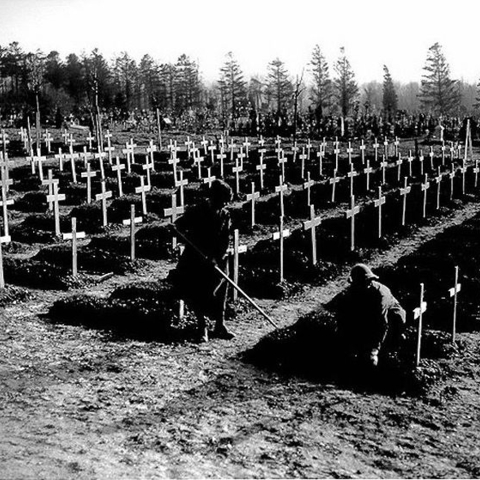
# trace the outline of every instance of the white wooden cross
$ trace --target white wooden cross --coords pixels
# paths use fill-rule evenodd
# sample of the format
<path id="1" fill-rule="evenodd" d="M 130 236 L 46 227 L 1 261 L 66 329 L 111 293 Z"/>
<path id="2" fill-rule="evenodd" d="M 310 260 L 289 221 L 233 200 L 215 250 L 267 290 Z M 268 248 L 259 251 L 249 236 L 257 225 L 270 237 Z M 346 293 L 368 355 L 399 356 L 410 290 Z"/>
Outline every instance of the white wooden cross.
<path id="1" fill-rule="evenodd" d="M 311 204 L 311 187 L 314 186 L 315 182 L 315 181 L 311 179 L 311 175 L 309 171 L 307 173 L 307 178 L 306 182 L 303 183 L 303 187 L 304 191 L 306 188 L 307 192 L 307 206 L 310 206 Z"/>
<path id="2" fill-rule="evenodd" d="M 337 139 L 335 143 L 335 147 L 333 153 L 334 151 L 335 157 L 335 170 L 338 170 L 339 161 L 339 157 L 340 151 L 338 139 Z"/>
<path id="3" fill-rule="evenodd" d="M 377 163 L 378 159 L 378 151 L 379 145 L 377 141 L 377 139 L 376 137 L 373 145 L 374 151 L 374 162 Z"/>
<path id="4" fill-rule="evenodd" d="M 233 139 L 231 139 L 231 143 L 229 145 L 230 157 L 230 161 L 233 162 L 234 158 L 234 154 L 236 150 L 236 148 L 235 143 Z"/>
<path id="5" fill-rule="evenodd" d="M 299 156 L 300 162 L 301 160 L 301 178 L 304 179 L 305 177 L 305 161 L 308 157 L 305 153 L 305 147 L 302 147 L 302 152 Z"/>
<path id="6" fill-rule="evenodd" d="M 450 297 L 454 297 L 453 307 L 453 311 L 452 334 L 452 342 L 455 343 L 456 335 L 456 329 L 457 307 L 457 295 L 461 290 L 461 285 L 458 281 L 459 277 L 459 267 L 455 265 L 455 282 L 453 287 L 449 289 L 449 293 Z"/>
<path id="7" fill-rule="evenodd" d="M 382 161 L 379 165 L 382 170 L 382 184 L 385 184 L 386 182 L 386 168 L 388 165 L 388 163 L 385 156 L 384 155 Z"/>
<path id="8" fill-rule="evenodd" d="M 208 140 L 205 139 L 205 136 L 203 136 L 203 140 L 200 142 L 203 147 L 204 153 L 205 158 L 207 155 L 207 148 L 209 144 Z"/>
<path id="9" fill-rule="evenodd" d="M 325 154 L 321 146 L 319 149 L 319 150 L 316 155 L 318 157 L 319 161 L 319 174 L 321 178 L 323 175 L 323 159 Z"/>
<path id="10" fill-rule="evenodd" d="M 373 169 L 370 165 L 370 161 L 368 159 L 366 162 L 366 168 L 362 171 L 365 173 L 366 177 L 366 191 L 368 192 L 370 189 L 370 175 L 373 171 Z"/>
<path id="11" fill-rule="evenodd" d="M 430 150 L 429 154 L 430 160 L 430 169 L 433 170 L 434 168 L 434 153 L 433 146 L 430 146 Z"/>
<path id="12" fill-rule="evenodd" d="M 399 156 L 399 145 L 400 143 L 397 136 L 396 135 L 394 143 L 395 151 L 395 156 Z"/>
<path id="13" fill-rule="evenodd" d="M 65 129 L 64 128 L 64 132 L 61 136 L 63 137 L 63 141 L 64 145 L 67 145 L 69 140 L 70 136 L 67 130 Z"/>
<path id="14" fill-rule="evenodd" d="M 44 162 L 48 161 L 46 156 L 42 156 L 40 152 L 40 148 L 37 148 L 37 155 L 32 158 L 33 162 L 37 163 L 38 165 L 39 180 L 42 182 L 44 178 L 43 173 L 43 162 Z"/>
<path id="15" fill-rule="evenodd" d="M 122 153 L 125 154 L 126 158 L 127 168 L 127 173 L 130 174 L 131 172 L 131 155 L 132 153 L 128 143 L 127 143 L 125 149 L 122 149 Z"/>
<path id="16" fill-rule="evenodd" d="M 175 188 L 179 188 L 180 196 L 180 206 L 184 207 L 184 186 L 185 186 L 189 183 L 188 179 L 183 179 L 183 170 L 179 170 L 179 175 L 180 179 L 175 182 Z"/>
<path id="17" fill-rule="evenodd" d="M 251 193 L 246 195 L 246 197 L 247 201 L 251 201 L 251 226 L 253 227 L 255 224 L 255 200 L 259 198 L 260 197 L 260 193 L 255 191 L 255 183 L 251 181 Z"/>
<path id="18" fill-rule="evenodd" d="M 65 194 L 59 194 L 59 186 L 58 182 L 53 184 L 53 194 L 46 196 L 47 202 L 53 202 L 54 209 L 55 229 L 55 236 L 61 236 L 60 225 L 60 221 L 59 202 L 66 200 Z"/>
<path id="19" fill-rule="evenodd" d="M 212 175 L 211 171 L 211 167 L 208 167 L 207 170 L 207 178 L 206 176 L 203 180 L 203 183 L 206 184 L 208 183 L 210 189 L 213 181 L 216 180 L 216 176 Z"/>
<path id="20" fill-rule="evenodd" d="M 120 162 L 119 156 L 116 156 L 116 164 L 111 167 L 113 172 L 114 171 L 115 171 L 117 176 L 117 180 L 118 192 L 119 197 L 123 197 L 123 193 L 122 176 L 121 171 L 125 169 L 125 165 Z"/>
<path id="21" fill-rule="evenodd" d="M 465 193 L 466 174 L 467 168 L 465 160 L 463 160 L 462 166 L 458 168 L 458 169 L 462 176 L 462 195 L 466 194 Z"/>
<path id="22" fill-rule="evenodd" d="M 55 183 L 59 183 L 59 179 L 53 179 L 53 176 L 52 169 L 48 169 L 48 178 L 47 180 L 43 180 L 42 183 L 44 185 L 48 185 L 48 195 L 52 195 L 53 193 L 53 184 Z M 48 209 L 53 211 L 53 201 L 49 201 L 48 203 L 49 205 Z"/>
<path id="23" fill-rule="evenodd" d="M 478 175 L 480 172 L 479 166 L 478 164 L 478 160 L 475 160 L 475 165 L 472 170 L 474 174 L 474 188 L 477 188 L 478 184 Z"/>
<path id="24" fill-rule="evenodd" d="M 278 161 L 277 163 L 281 170 L 281 174 L 284 179 L 285 177 L 285 163 L 287 162 L 287 158 L 284 154 L 283 149 L 281 155 L 279 153 Z"/>
<path id="25" fill-rule="evenodd" d="M 378 210 L 378 238 L 382 238 L 382 207 L 386 202 L 386 197 L 382 195 L 382 189 L 380 185 L 378 188 L 378 199 L 374 200 L 374 207 L 379 209 Z"/>
<path id="26" fill-rule="evenodd" d="M 227 254 L 233 257 L 233 279 L 234 283 L 238 285 L 239 275 L 239 255 L 247 251 L 247 245 L 240 245 L 239 240 L 239 229 L 234 229 L 233 247 L 227 249 Z M 233 289 L 233 301 L 236 301 L 238 298 L 238 293 L 236 289 Z"/>
<path id="27" fill-rule="evenodd" d="M 282 182 L 285 181 L 281 175 L 279 178 L 279 185 L 275 187 L 275 193 L 279 193 L 280 209 L 280 213 L 283 218 L 284 215 L 284 192 L 288 190 L 288 186 Z"/>
<path id="28" fill-rule="evenodd" d="M 65 157 L 66 156 L 62 153 L 62 149 L 60 147 L 58 150 L 58 154 L 55 154 L 54 157 L 55 159 L 59 160 L 59 171 L 63 172 L 63 161 Z M 34 166 L 32 166 L 32 173 L 34 173 Z"/>
<path id="29" fill-rule="evenodd" d="M 10 140 L 8 140 L 8 133 L 7 135 L 4 129 L 2 129 L 1 131 L 0 140 L 1 145 L 2 143 L 3 150 L 3 154 L 5 158 L 7 155 L 7 146 L 10 142 Z"/>
<path id="30" fill-rule="evenodd" d="M 105 178 L 101 178 L 101 186 L 102 192 L 99 194 L 95 194 L 95 199 L 96 201 L 101 200 L 102 204 L 102 224 L 104 227 L 108 225 L 107 216 L 107 202 L 106 204 L 107 199 L 112 197 L 112 192 L 110 191 L 106 191 L 106 182 Z"/>
<path id="31" fill-rule="evenodd" d="M 216 156 L 216 159 L 220 161 L 220 175 L 223 179 L 224 175 L 224 160 L 225 160 L 227 156 L 224 151 L 223 147 L 220 147 L 220 154 L 219 152 Z"/>
<path id="32" fill-rule="evenodd" d="M 149 145 L 146 149 L 147 154 L 149 154 L 150 158 L 150 163 L 152 166 L 152 171 L 155 171 L 154 156 L 154 152 L 156 152 L 158 151 L 157 147 L 152 140 L 149 141 Z"/>
<path id="33" fill-rule="evenodd" d="M 407 196 L 411 191 L 411 186 L 408 186 L 408 177 L 404 176 L 404 187 L 399 190 L 400 191 L 400 195 L 403 196 L 402 213 L 402 226 L 405 226 L 406 214 L 406 204 Z"/>
<path id="34" fill-rule="evenodd" d="M 150 191 L 151 190 L 151 186 L 149 185 L 145 185 L 145 180 L 143 175 L 141 176 L 140 177 L 140 186 L 136 187 L 135 188 L 135 193 L 141 193 L 142 209 L 143 215 L 147 215 L 146 193 Z"/>
<path id="35" fill-rule="evenodd" d="M 251 145 L 252 144 L 248 141 L 248 137 L 245 137 L 245 140 L 242 145 L 245 149 L 246 158 L 249 158 L 249 148 Z"/>
<path id="36" fill-rule="evenodd" d="M 309 139 L 308 137 L 306 146 L 307 152 L 307 159 L 310 160 L 311 156 L 311 151 L 313 146 L 312 146 L 310 138 Z"/>
<path id="37" fill-rule="evenodd" d="M 53 140 L 53 138 L 48 130 L 45 130 L 45 132 L 43 135 L 45 142 L 46 148 L 47 146 L 47 152 L 50 153 L 51 153 L 51 144 Z"/>
<path id="38" fill-rule="evenodd" d="M 0 151 L 0 163 L 1 179 L 2 183 L 5 187 L 7 192 L 10 190 L 10 186 L 14 183 L 13 182 L 9 177 L 9 167 L 12 166 L 12 168 L 15 164 L 14 160 L 9 160 L 8 157 L 4 157 L 2 153 Z"/>
<path id="39" fill-rule="evenodd" d="M 132 137 L 129 144 L 127 143 L 126 145 L 129 150 L 130 148 L 131 156 L 131 160 L 134 165 L 135 163 L 135 153 L 134 149 L 137 148 L 138 145 L 134 143 L 133 139 Z M 175 151 L 176 149 L 176 140 L 175 142 Z"/>
<path id="40" fill-rule="evenodd" d="M 92 200 L 92 196 L 91 191 L 92 193 L 91 182 L 91 178 L 96 177 L 97 173 L 96 171 L 92 171 L 91 168 L 90 164 L 88 162 L 86 172 L 81 172 L 81 176 L 82 178 L 86 178 L 87 186 L 87 203 L 90 204 Z"/>
<path id="41" fill-rule="evenodd" d="M 72 240 L 72 277 L 76 277 L 78 273 L 77 264 L 78 266 L 77 257 L 77 240 L 85 238 L 85 232 L 77 232 L 76 219 L 75 217 L 72 217 L 72 229 L 71 233 L 63 233 L 63 240 Z"/>
<path id="42" fill-rule="evenodd" d="M 442 140 L 442 145 L 441 149 L 442 155 L 442 166 L 446 165 L 445 164 L 445 154 L 446 148 L 444 140 Z"/>
<path id="43" fill-rule="evenodd" d="M 315 208 L 313 204 L 310 205 L 310 220 L 303 222 L 303 226 L 304 230 L 311 230 L 311 234 L 312 256 L 312 264 L 315 265 L 317 264 L 317 255 L 316 232 L 316 227 L 321 224 L 321 218 L 315 216 Z"/>
<path id="44" fill-rule="evenodd" d="M 146 171 L 147 183 L 150 187 L 151 185 L 151 172 L 153 169 L 153 162 L 152 164 L 149 160 L 149 156 L 147 154 L 145 157 L 145 164 L 142 165 L 142 170 Z M 175 176 L 176 178 L 176 173 Z"/>
<path id="45" fill-rule="evenodd" d="M 273 240 L 280 240 L 280 270 L 279 268 L 280 284 L 284 279 L 284 238 L 290 236 L 290 229 L 284 229 L 284 221 L 283 216 L 280 216 L 279 227 L 279 232 L 274 232 L 272 236 Z"/>
<path id="46" fill-rule="evenodd" d="M 265 141 L 262 135 L 261 134 L 258 140 L 258 145 L 262 147 L 263 148 L 265 144 Z"/>
<path id="47" fill-rule="evenodd" d="M 107 152 L 108 156 L 108 160 L 110 165 L 112 165 L 112 154 L 115 150 L 115 147 L 112 147 L 111 143 L 111 139 L 112 135 L 107 129 L 107 134 L 106 132 L 105 137 L 107 140 L 107 147 L 104 148 L 104 151 Z"/>
<path id="48" fill-rule="evenodd" d="M 424 173 L 424 159 L 423 150 L 420 150 L 419 158 L 420 166 L 420 175 L 423 175 Z"/>
<path id="49" fill-rule="evenodd" d="M 11 237 L 8 235 L 3 235 L 5 236 L 0 236 L 0 288 L 3 289 L 5 288 L 4 270 L 3 267 L 3 259 L 2 244 L 11 242 Z"/>
<path id="50" fill-rule="evenodd" d="M 416 367 L 418 367 L 420 363 L 421 355 L 421 346 L 423 323 L 423 315 L 427 309 L 427 302 L 424 301 L 424 284 L 420 282 L 420 306 L 414 309 L 413 314 L 414 312 L 414 317 L 415 321 L 418 317 L 417 341 L 416 358 Z"/>
<path id="51" fill-rule="evenodd" d="M 239 164 L 239 160 L 238 155 L 235 159 L 235 167 L 232 167 L 232 172 L 235 173 L 235 182 L 236 190 L 235 192 L 237 196 L 239 195 L 240 191 L 240 182 L 239 175 L 243 170 L 243 166 Z"/>
<path id="52" fill-rule="evenodd" d="M 365 163 L 365 151 L 366 147 L 364 141 L 364 139 L 362 138 L 360 147 L 359 148 L 361 152 L 361 160 L 363 166 Z"/>
<path id="53" fill-rule="evenodd" d="M 195 157 L 193 163 L 197 165 L 197 170 L 198 180 L 201 180 L 202 178 L 201 165 L 204 160 L 204 157 L 197 155 L 199 156 Z"/>
<path id="54" fill-rule="evenodd" d="M 91 132 L 89 129 L 88 136 L 87 135 L 86 139 L 88 142 L 88 150 L 91 151 L 92 151 L 92 143 L 94 139 L 95 141 L 95 137 L 93 137 Z M 107 134 L 109 133 L 107 129 Z"/>
<path id="55" fill-rule="evenodd" d="M 427 191 L 430 187 L 430 182 L 428 182 L 428 176 L 426 173 L 424 176 L 424 183 L 421 183 L 421 191 L 424 192 L 423 197 L 423 203 L 422 218 L 425 218 L 426 216 L 427 193 Z"/>
<path id="56" fill-rule="evenodd" d="M 7 187 L 3 182 L 0 188 L 1 190 L 1 197 L 0 206 L 2 207 L 3 213 L 3 215 L 4 235 L 7 236 L 9 235 L 8 212 L 7 208 L 8 206 L 9 205 L 13 205 L 14 201 L 13 199 L 7 199 Z"/>
<path id="57" fill-rule="evenodd" d="M 275 142 L 275 151 L 278 155 L 280 152 L 279 152 L 281 149 L 281 138 L 277 135 Z"/>
<path id="58" fill-rule="evenodd" d="M 350 210 L 346 210 L 346 217 L 347 219 L 351 218 L 351 242 L 350 247 L 351 251 L 354 251 L 355 247 L 355 216 L 360 212 L 360 208 L 359 206 L 355 206 L 355 197 L 351 195 L 351 199 L 350 206 L 351 206 Z"/>
<path id="59" fill-rule="evenodd" d="M 350 140 L 348 143 L 348 147 L 346 151 L 347 151 L 348 157 L 348 161 L 350 166 L 352 163 L 352 157 L 353 149 L 351 145 L 351 144 Z"/>
<path id="60" fill-rule="evenodd" d="M 350 178 L 350 194 L 351 196 L 354 195 L 354 177 L 355 177 L 359 174 L 355 171 L 353 163 L 350 163 L 350 172 L 347 173 L 348 178 Z"/>
<path id="61" fill-rule="evenodd" d="M 388 160 L 389 152 L 388 153 L 389 148 L 389 144 L 388 139 L 389 138 L 385 137 L 384 144 L 384 152 L 385 160 Z"/>
<path id="62" fill-rule="evenodd" d="M 409 157 L 408 155 L 407 160 L 409 168 L 409 177 L 412 177 L 412 163 L 414 159 L 414 157 L 412 155 L 411 150 L 409 150 Z"/>
<path id="63" fill-rule="evenodd" d="M 105 179 L 105 172 L 103 160 L 104 159 L 106 155 L 105 152 L 98 152 L 100 153 L 95 153 L 94 156 L 95 159 L 98 159 L 100 168 L 100 173 L 101 179 Z"/>
<path id="64" fill-rule="evenodd" d="M 72 181 L 76 184 L 77 182 L 75 161 L 78 156 L 77 154 L 73 152 L 73 147 L 71 144 L 69 147 L 69 159 L 71 163 Z"/>
<path id="65" fill-rule="evenodd" d="M 92 158 L 90 153 L 88 152 L 87 147 L 88 146 L 83 146 L 83 150 L 79 155 L 80 158 L 83 159 L 84 165 L 85 170 L 86 168 L 88 163 L 91 158 Z"/>
<path id="66" fill-rule="evenodd" d="M 135 226 L 137 224 L 142 223 L 143 219 L 142 217 L 135 217 L 135 205 L 131 203 L 130 210 L 130 218 L 122 221 L 123 225 L 130 226 L 130 257 L 131 261 L 135 261 L 135 235 L 136 231 Z"/>
<path id="67" fill-rule="evenodd" d="M 396 162 L 395 162 L 397 166 L 397 182 L 400 182 L 401 174 L 401 168 L 403 161 L 400 153 L 398 153 L 398 156 Z"/>
<path id="68" fill-rule="evenodd" d="M 329 180 L 329 182 L 332 186 L 332 190 L 331 201 L 333 204 L 335 201 L 336 187 L 336 183 L 340 182 L 341 178 L 339 177 L 337 177 L 337 171 L 335 168 L 333 172 L 333 178 L 332 176 Z"/>
<path id="69" fill-rule="evenodd" d="M 208 145 L 208 149 L 210 152 L 211 165 L 213 166 L 215 163 L 215 155 L 216 145 L 212 143 L 209 147 Z"/>
<path id="70" fill-rule="evenodd" d="M 266 170 L 266 164 L 263 163 L 263 153 L 261 153 L 259 159 L 259 165 L 256 165 L 256 170 L 258 170 L 260 174 L 260 189 L 263 190 L 264 188 L 264 170 Z"/>
<path id="71" fill-rule="evenodd" d="M 436 198 L 436 209 L 438 210 L 440 207 L 440 197 L 441 183 L 443 176 L 441 172 L 441 168 L 439 165 L 437 171 L 437 176 L 434 177 L 433 180 L 437 185 Z"/>
<path id="72" fill-rule="evenodd" d="M 70 134 L 68 141 L 68 143 L 70 151 L 73 151 L 73 144 L 77 142 L 76 141 L 73 136 L 73 134 Z"/>
<path id="73" fill-rule="evenodd" d="M 292 160 L 294 164 L 296 161 L 297 152 L 299 151 L 299 147 L 297 146 L 297 142 L 295 141 L 293 146 L 292 147 Z"/>
<path id="74" fill-rule="evenodd" d="M 174 192 L 172 195 L 172 199 L 171 208 L 164 209 L 164 216 L 171 219 L 171 223 L 175 223 L 178 214 L 179 215 L 184 214 L 184 210 L 185 212 L 184 206 L 177 206 L 176 194 Z M 176 249 L 177 243 L 177 239 L 175 235 L 172 240 L 172 245 L 173 249 Z"/>
<path id="75" fill-rule="evenodd" d="M 454 184 L 455 172 L 452 167 L 452 171 L 448 172 L 447 174 L 450 180 L 450 193 L 449 197 L 450 201 L 453 199 L 454 189 Z"/>
<path id="76" fill-rule="evenodd" d="M 241 151 L 237 154 L 237 158 L 240 160 L 242 168 L 243 170 L 243 161 L 246 156 L 244 152 L 243 154 L 243 148 L 241 145 L 240 150 Z"/>

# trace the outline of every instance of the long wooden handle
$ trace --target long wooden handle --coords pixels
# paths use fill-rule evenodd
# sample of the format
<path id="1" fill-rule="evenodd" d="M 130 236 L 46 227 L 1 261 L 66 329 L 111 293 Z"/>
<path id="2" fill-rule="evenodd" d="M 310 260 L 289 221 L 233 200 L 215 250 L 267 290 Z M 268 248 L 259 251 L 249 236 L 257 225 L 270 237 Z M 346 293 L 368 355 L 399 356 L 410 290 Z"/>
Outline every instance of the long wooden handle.
<path id="1" fill-rule="evenodd" d="M 256 304 L 253 299 L 244 292 L 239 285 L 234 282 L 228 275 L 213 262 L 194 244 L 181 232 L 172 224 L 173 227 L 178 235 L 187 243 L 204 259 L 209 262 L 213 265 L 215 270 L 227 281 L 250 303 L 262 316 L 264 316 L 269 323 L 276 328 L 279 328 L 276 324 L 259 305 Z"/>

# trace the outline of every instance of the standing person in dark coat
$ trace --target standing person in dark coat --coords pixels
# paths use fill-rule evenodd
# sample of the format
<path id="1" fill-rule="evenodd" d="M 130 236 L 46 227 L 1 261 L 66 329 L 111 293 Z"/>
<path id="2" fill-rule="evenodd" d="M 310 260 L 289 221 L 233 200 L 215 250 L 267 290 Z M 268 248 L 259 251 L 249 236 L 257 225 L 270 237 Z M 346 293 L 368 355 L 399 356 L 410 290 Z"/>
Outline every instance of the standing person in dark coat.
<path id="1" fill-rule="evenodd" d="M 398 346 L 403 336 L 403 332 L 406 320 L 406 313 L 388 287 L 379 282 L 378 278 L 367 265 L 359 263 L 352 268 L 349 280 L 350 285 L 339 307 L 338 323 L 340 340 L 342 345 L 350 355 L 373 366 L 377 366 L 379 353 L 382 347 L 388 348 Z"/>
<path id="2" fill-rule="evenodd" d="M 227 293 L 227 281 L 214 269 L 215 265 L 227 273 L 228 268 L 228 258 L 227 253 L 231 232 L 231 221 L 230 214 L 225 207 L 232 200 L 233 194 L 229 185 L 220 180 L 216 180 L 211 183 L 208 201 L 201 203 L 190 209 L 175 222 L 175 228 L 197 247 L 207 259 L 203 258 L 197 250 L 187 243 L 176 269 L 171 272 L 169 278 L 172 282 L 176 292 L 194 312 L 198 320 L 200 341 L 208 341 L 208 330 L 206 316 L 215 321 L 214 337 L 230 339 L 235 336 L 225 327 L 225 312 Z"/>

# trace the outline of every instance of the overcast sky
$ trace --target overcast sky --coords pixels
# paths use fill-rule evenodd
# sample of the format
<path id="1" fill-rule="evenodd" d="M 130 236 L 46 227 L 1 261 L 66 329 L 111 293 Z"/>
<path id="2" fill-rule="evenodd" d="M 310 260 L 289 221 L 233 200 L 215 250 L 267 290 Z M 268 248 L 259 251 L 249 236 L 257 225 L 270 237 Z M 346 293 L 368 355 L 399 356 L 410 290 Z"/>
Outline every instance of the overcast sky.
<path id="1" fill-rule="evenodd" d="M 174 62 L 183 52 L 198 62 L 204 80 L 215 80 L 227 52 L 232 51 L 247 76 L 266 73 L 267 64 L 276 57 L 284 61 L 290 73 L 297 76 L 308 63 L 315 44 L 319 44 L 326 57 L 331 69 L 343 45 L 359 82 L 382 79 L 384 63 L 388 66 L 394 80 L 403 81 L 420 80 L 428 49 L 435 41 L 441 44 L 451 68 L 452 77 L 477 82 L 480 77 L 480 16 L 480 0 L 458 0 L 450 2 L 435 0 L 401 0 L 397 2 L 374 0 L 236 0 L 0 0 L 0 46 L 17 40 L 26 51 L 33 51 L 39 48 L 46 53 L 56 50 L 61 54 L 89 52 L 96 47 L 109 59 L 125 50 L 138 61 L 146 52 L 160 62 Z"/>

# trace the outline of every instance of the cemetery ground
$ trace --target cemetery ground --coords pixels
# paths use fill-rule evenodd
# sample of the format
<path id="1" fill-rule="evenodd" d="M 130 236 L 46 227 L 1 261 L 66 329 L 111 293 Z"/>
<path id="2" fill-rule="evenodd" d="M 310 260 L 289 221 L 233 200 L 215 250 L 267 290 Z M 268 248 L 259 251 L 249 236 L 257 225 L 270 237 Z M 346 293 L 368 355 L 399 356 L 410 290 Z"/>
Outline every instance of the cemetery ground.
<path id="1" fill-rule="evenodd" d="M 478 293 L 480 286 L 480 267 L 477 253 L 480 242 L 480 207 L 477 194 L 469 193 L 452 202 L 442 197 L 442 208 L 433 215 L 432 198 L 428 217 L 399 232 L 393 228 L 392 211 L 386 211 L 384 227 L 388 236 L 371 246 L 373 229 L 367 216 L 357 224 L 357 250 L 349 253 L 349 238 L 338 238 L 335 249 L 327 237 L 348 234 L 335 218 L 346 203 L 344 194 L 340 205 L 330 207 L 319 255 L 325 268 L 288 277 L 288 270 L 297 264 L 286 255 L 285 274 L 295 288 L 265 289 L 256 301 L 279 324 L 278 332 L 241 299 L 229 309 L 229 325 L 237 337 L 231 342 L 215 339 L 206 344 L 196 344 L 191 337 L 192 325 L 186 320 L 169 336 L 148 334 L 148 316 L 124 321 L 123 328 L 97 328 L 94 310 L 82 310 L 83 321 L 78 321 L 72 309 L 62 317 L 61 301 L 86 293 L 96 298 L 108 298 L 114 291 L 125 291 L 142 280 L 147 284 L 164 278 L 174 263 L 167 255 L 160 260 L 143 256 L 131 269 L 116 252 L 117 262 L 105 258 L 105 268 L 81 279 L 25 286 L 21 278 L 16 278 L 20 286 L 8 285 L 0 333 L 0 407 L 1 411 L 0 478 L 62 478 L 252 477 L 332 477 L 336 478 L 389 477 L 478 477 L 480 461 L 479 402 L 480 347 Z M 349 268 L 356 260 L 366 260 L 392 288 L 410 313 L 419 303 L 419 283 L 425 282 L 427 306 L 421 366 L 410 371 L 381 370 L 371 379 L 360 378 L 355 371 L 341 372 L 329 328 L 327 307 L 345 287 Z M 454 285 L 453 267 L 460 267 L 463 297 L 459 304 L 456 345 L 452 347 L 450 335 L 451 301 L 447 290 Z M 37 236 L 27 242 L 17 241 L 6 255 L 21 261 L 42 251 L 48 241 Z M 271 228 L 263 225 L 250 232 L 245 226 L 242 238 L 252 246 L 264 241 Z M 11 227 L 13 241 L 16 229 L 28 240 L 31 230 L 19 228 L 30 213 L 15 210 Z M 113 227 L 95 232 L 95 241 L 105 241 L 120 232 Z M 242 272 L 253 293 L 259 293 L 258 285 Z M 116 263 L 115 276 L 99 280 Z M 260 258 L 253 253 L 244 263 L 253 265 Z M 409 349 L 415 342 L 413 324 L 408 339 Z M 57 315 L 51 316 L 54 304 L 60 305 Z M 406 217 L 416 215 L 413 207 Z M 302 245 L 296 238 L 290 245 Z M 88 308 L 79 301 L 78 308 Z"/>

